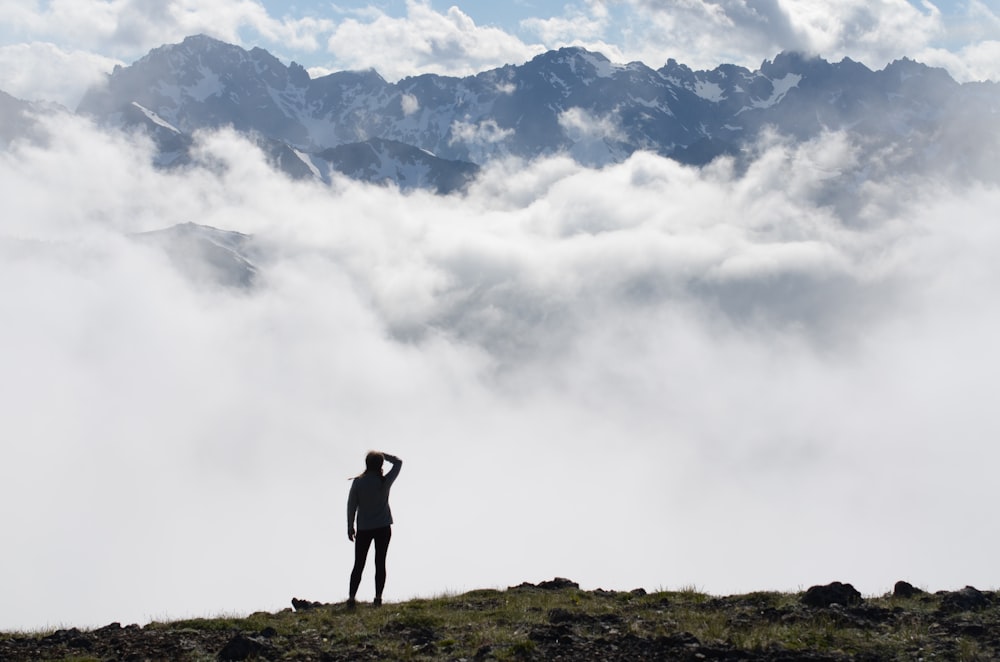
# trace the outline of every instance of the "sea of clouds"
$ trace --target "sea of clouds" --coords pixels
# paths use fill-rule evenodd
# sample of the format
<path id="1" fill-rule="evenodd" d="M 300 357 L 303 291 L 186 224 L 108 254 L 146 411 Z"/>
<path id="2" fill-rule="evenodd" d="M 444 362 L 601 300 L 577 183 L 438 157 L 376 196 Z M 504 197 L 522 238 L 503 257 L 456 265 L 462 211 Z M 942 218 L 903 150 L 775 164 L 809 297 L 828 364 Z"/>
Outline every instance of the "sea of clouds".
<path id="1" fill-rule="evenodd" d="M 231 131 L 201 134 L 194 167 L 167 172 L 150 167 L 152 148 L 139 137 L 101 132 L 78 117 L 58 115 L 45 120 L 47 140 L 16 142 L 0 155 L 0 399 L 2 551 L 0 629 L 88 625 L 285 608 L 292 596 L 330 602 L 345 599 L 353 549 L 346 536 L 345 495 L 367 449 L 385 449 L 406 461 L 391 496 L 396 522 L 389 560 L 388 600 L 567 576 L 592 589 L 695 587 L 713 593 L 798 589 L 835 580 L 851 582 L 866 594 L 886 592 L 898 578 L 933 590 L 995 583 L 998 414 L 993 402 L 999 363 L 1000 188 L 989 164 L 1000 134 L 984 126 L 956 152 L 916 161 L 894 149 L 873 149 L 836 132 L 800 145 L 768 134 L 740 164 L 725 159 L 698 170 L 644 152 L 602 169 L 583 168 L 567 158 L 493 163 L 465 194 L 445 197 L 339 180 L 332 185 L 291 181 L 270 169 L 257 149 Z M 253 288 L 231 288 L 193 277 L 160 249 L 131 235 L 191 222 L 252 235 L 249 256 L 260 271 Z M 358 597 L 371 599 L 371 568 Z"/>

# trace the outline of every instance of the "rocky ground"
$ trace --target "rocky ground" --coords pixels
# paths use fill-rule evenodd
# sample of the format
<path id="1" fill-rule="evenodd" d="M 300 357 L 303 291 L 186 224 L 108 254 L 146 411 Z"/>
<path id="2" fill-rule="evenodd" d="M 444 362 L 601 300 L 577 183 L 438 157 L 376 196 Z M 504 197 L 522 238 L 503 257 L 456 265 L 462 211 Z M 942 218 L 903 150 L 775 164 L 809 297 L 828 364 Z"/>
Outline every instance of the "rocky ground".
<path id="1" fill-rule="evenodd" d="M 818 585 L 801 594 L 757 593 L 719 598 L 691 591 L 648 593 L 640 589 L 631 592 L 581 591 L 573 582 L 560 578 L 536 585 L 525 584 L 502 591 L 482 590 L 454 596 L 348 609 L 345 604 L 322 604 L 293 598 L 293 607 L 274 614 L 260 612 L 244 618 L 198 619 L 140 626 L 114 623 L 94 630 L 65 629 L 52 632 L 0 634 L 0 660 L 124 660 L 373 660 L 396 659 L 483 660 L 682 660 L 771 661 L 1000 660 L 1000 595 L 971 588 L 929 594 L 900 581 L 891 595 L 865 599 L 849 584 Z"/>

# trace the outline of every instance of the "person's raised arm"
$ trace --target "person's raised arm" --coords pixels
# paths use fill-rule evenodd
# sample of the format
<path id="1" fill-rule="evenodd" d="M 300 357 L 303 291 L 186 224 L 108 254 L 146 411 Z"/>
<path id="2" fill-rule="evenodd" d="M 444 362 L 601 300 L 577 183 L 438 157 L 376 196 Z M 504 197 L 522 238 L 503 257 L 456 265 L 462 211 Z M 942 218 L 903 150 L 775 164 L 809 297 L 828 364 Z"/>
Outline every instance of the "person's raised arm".
<path id="1" fill-rule="evenodd" d="M 402 460 L 397 456 L 383 452 L 384 459 L 393 465 L 385 478 L 386 484 L 391 484 L 400 472 L 402 464 Z"/>

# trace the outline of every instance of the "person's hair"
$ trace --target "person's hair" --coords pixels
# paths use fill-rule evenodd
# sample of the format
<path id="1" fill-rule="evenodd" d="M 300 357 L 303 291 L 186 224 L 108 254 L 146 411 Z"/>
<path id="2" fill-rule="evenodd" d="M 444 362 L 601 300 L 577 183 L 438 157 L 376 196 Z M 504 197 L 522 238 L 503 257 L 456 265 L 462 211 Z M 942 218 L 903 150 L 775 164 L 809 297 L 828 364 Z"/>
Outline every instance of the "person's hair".
<path id="1" fill-rule="evenodd" d="M 382 474 L 382 469 L 384 461 L 384 457 L 381 452 L 371 451 L 367 453 L 365 460 L 366 468 L 365 473 L 376 473 L 380 475 Z"/>

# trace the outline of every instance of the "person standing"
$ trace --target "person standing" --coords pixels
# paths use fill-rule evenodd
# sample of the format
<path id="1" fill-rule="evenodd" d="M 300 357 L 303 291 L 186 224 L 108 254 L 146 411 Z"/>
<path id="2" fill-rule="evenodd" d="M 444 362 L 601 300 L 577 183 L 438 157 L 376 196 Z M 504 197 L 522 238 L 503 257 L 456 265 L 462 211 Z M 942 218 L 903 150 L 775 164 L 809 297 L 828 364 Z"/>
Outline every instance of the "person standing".
<path id="1" fill-rule="evenodd" d="M 373 604 L 377 606 L 382 605 L 382 595 L 386 579 L 386 555 L 391 536 L 391 526 L 393 521 L 389 504 L 389 491 L 401 469 L 402 461 L 394 455 L 371 450 L 365 458 L 366 468 L 362 474 L 353 479 L 347 503 L 348 538 L 355 543 L 355 560 L 350 580 L 348 607 L 353 608 L 356 604 L 356 596 L 362 577 L 371 543 L 375 542 L 375 596 Z M 392 466 L 388 473 L 383 475 L 383 461 L 388 461 Z M 355 517 L 358 525 L 355 531 Z"/>

